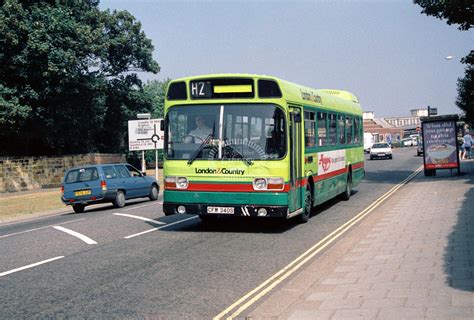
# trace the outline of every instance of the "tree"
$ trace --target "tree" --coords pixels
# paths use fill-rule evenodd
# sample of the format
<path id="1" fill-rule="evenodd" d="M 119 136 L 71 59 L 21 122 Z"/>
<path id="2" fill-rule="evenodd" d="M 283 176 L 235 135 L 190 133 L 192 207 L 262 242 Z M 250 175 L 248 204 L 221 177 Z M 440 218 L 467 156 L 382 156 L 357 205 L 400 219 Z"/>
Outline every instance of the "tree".
<path id="1" fill-rule="evenodd" d="M 462 63 L 467 65 L 464 78 L 458 79 L 458 96 L 456 101 L 456 105 L 465 112 L 465 119 L 469 124 L 474 125 L 474 65 L 474 51 L 471 51 L 469 55 L 462 59 Z"/>
<path id="2" fill-rule="evenodd" d="M 423 8 L 422 13 L 431 16 L 441 19 L 446 19 L 449 25 L 455 24 L 459 24 L 459 30 L 469 30 L 474 23 L 474 5 L 472 1 L 466 0 L 446 0 L 442 1 L 430 0 L 414 0 L 414 3 L 417 4 Z"/>
<path id="3" fill-rule="evenodd" d="M 154 119 L 160 118 L 164 118 L 164 106 L 166 90 L 169 83 L 172 80 L 168 78 L 164 80 L 153 80 L 148 82 L 143 86 L 143 90 L 148 99 L 151 100 L 152 104 L 151 114 Z M 155 151 L 150 150 L 145 152 L 145 158 L 147 163 L 155 163 Z M 159 155 L 160 163 L 163 159 L 163 153 L 160 152 Z"/>
<path id="4" fill-rule="evenodd" d="M 448 24 L 458 24 L 458 30 L 468 30 L 474 25 L 474 5 L 472 1 L 464 0 L 450 0 L 444 1 L 422 0 L 414 0 L 414 3 L 417 4 L 423 8 L 422 13 L 436 17 L 440 19 L 446 19 Z M 464 57 L 461 62 L 466 65 L 465 74 L 464 78 L 458 78 L 458 96 L 456 100 L 456 104 L 465 114 L 465 121 L 474 126 L 474 77 L 473 73 L 474 67 L 474 52 L 472 49 L 468 56 Z"/>
<path id="5" fill-rule="evenodd" d="M 151 99 L 152 103 L 152 118 L 163 118 L 164 114 L 164 106 L 166 90 L 169 83 L 172 80 L 168 78 L 164 80 L 154 80 L 147 82 L 144 86 L 144 93 Z"/>
<path id="6" fill-rule="evenodd" d="M 159 69 L 158 63 L 152 59 L 153 46 L 141 29 L 141 24 L 127 11 L 99 11 L 97 0 L 72 1 L 65 0 L 31 1 L 6 0 L 0 2 L 0 125 L 0 154 L 7 155 L 82 153 L 94 151 L 113 152 L 122 151 L 126 134 L 126 122 L 138 113 L 151 111 L 152 103 L 143 90 L 141 81 L 134 72 L 141 71 L 157 73 Z"/>

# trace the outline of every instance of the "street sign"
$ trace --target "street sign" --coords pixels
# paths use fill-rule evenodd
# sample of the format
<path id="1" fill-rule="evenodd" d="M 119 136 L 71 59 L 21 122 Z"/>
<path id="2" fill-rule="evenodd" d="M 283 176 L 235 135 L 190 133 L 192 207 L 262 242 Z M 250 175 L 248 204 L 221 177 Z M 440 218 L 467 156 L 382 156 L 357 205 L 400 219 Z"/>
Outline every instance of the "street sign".
<path id="1" fill-rule="evenodd" d="M 128 121 L 129 146 L 129 150 L 132 151 L 148 150 L 163 149 L 164 145 L 164 133 L 162 124 L 164 119 L 147 119 L 145 120 L 134 120 Z"/>

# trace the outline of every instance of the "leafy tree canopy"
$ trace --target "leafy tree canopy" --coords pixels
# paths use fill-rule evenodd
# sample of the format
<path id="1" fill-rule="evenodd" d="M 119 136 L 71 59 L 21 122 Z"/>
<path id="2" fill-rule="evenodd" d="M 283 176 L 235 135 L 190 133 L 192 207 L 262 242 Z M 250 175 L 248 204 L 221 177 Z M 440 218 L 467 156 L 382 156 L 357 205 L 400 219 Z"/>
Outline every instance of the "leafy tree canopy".
<path id="1" fill-rule="evenodd" d="M 459 24 L 459 30 L 469 30 L 474 24 L 474 2 L 471 0 L 445 0 L 441 1 L 431 0 L 414 0 L 414 3 L 417 4 L 423 8 L 422 13 L 436 17 L 440 19 L 446 19 L 447 24 Z M 474 52 L 472 49 L 468 56 L 464 57 L 461 62 L 466 65 L 465 74 L 464 78 L 458 78 L 458 96 L 456 100 L 456 104 L 465 114 L 465 121 L 474 126 Z"/>
<path id="2" fill-rule="evenodd" d="M 459 24 L 459 30 L 467 30 L 471 28 L 474 23 L 474 2 L 471 0 L 414 0 L 414 3 L 417 4 L 423 8 L 422 13 L 441 19 L 446 19 L 446 21 L 449 25 L 454 24 Z"/>
<path id="3" fill-rule="evenodd" d="M 127 11 L 101 11 L 98 7 L 99 1 L 92 0 L 72 1 L 67 0 L 31 1 L 6 0 L 0 2 L 0 128 L 0 154 L 7 155 L 82 153 L 94 151 L 116 152 L 125 146 L 127 120 L 133 118 L 140 112 L 149 112 L 152 107 L 151 99 L 144 93 L 141 82 L 134 71 L 159 72 L 159 65 L 152 57 L 153 45 L 141 29 L 141 24 Z"/>

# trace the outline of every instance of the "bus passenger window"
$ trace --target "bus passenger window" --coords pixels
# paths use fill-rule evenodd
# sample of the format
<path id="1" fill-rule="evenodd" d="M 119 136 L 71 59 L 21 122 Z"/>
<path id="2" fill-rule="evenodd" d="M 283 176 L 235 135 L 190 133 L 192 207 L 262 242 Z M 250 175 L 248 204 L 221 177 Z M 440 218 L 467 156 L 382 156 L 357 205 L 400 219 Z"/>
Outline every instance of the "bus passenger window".
<path id="1" fill-rule="evenodd" d="M 339 144 L 345 144 L 345 124 L 344 117 L 341 115 L 338 116 L 339 135 Z"/>
<path id="2" fill-rule="evenodd" d="M 347 140 L 345 141 L 349 144 L 354 142 L 353 139 L 353 130 L 352 132 L 353 126 L 353 121 L 352 117 L 346 117 L 346 134 Z"/>
<path id="3" fill-rule="evenodd" d="M 318 140 L 318 146 L 323 146 L 327 145 L 327 128 L 326 124 L 327 118 L 327 114 L 323 112 L 318 112 L 317 115 L 317 120 Z"/>
<path id="4" fill-rule="evenodd" d="M 314 147 L 315 145 L 315 116 L 314 112 L 309 112 L 305 111 L 304 113 L 305 121 L 304 119 L 305 146 L 308 147 Z"/>
<path id="5" fill-rule="evenodd" d="M 360 141 L 360 120 L 359 118 L 355 118 L 354 121 L 354 142 L 357 143 Z"/>
<path id="6" fill-rule="evenodd" d="M 337 144 L 337 128 L 336 115 L 334 114 L 329 114 L 329 143 L 330 145 L 334 145 Z"/>

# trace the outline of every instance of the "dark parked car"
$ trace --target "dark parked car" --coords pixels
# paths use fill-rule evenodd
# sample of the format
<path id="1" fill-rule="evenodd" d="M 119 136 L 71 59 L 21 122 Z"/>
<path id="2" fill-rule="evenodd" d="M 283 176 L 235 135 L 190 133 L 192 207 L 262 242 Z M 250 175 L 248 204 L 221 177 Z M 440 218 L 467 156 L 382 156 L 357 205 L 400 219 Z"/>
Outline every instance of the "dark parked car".
<path id="1" fill-rule="evenodd" d="M 107 202 L 113 203 L 115 207 L 124 207 L 126 199 L 146 197 L 153 201 L 158 199 L 159 189 L 159 185 L 155 178 L 147 176 L 129 164 L 122 163 L 120 164 L 101 164 L 74 168 L 67 171 L 63 179 L 61 200 L 67 205 L 72 205 L 75 212 L 80 213 L 84 211 L 85 206 L 92 204 Z"/>

